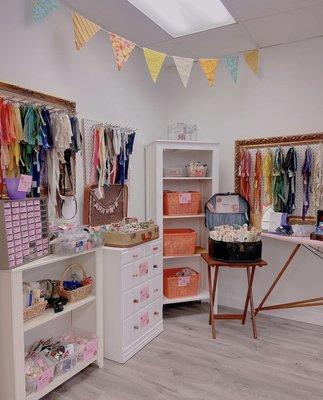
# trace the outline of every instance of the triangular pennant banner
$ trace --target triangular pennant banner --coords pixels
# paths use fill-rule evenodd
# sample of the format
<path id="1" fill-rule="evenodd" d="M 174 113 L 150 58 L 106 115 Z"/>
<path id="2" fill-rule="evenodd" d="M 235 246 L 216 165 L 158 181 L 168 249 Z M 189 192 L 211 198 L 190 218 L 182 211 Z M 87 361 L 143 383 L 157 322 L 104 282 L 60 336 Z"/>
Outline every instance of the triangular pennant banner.
<path id="1" fill-rule="evenodd" d="M 173 56 L 174 61 L 181 80 L 185 88 L 187 87 L 188 82 L 191 72 L 194 60 L 190 58 L 185 58 L 181 57 Z"/>
<path id="2" fill-rule="evenodd" d="M 110 33 L 109 35 L 112 45 L 116 64 L 119 71 L 121 70 L 124 65 L 127 61 L 133 50 L 135 46 L 136 45 L 132 42 L 117 35 L 113 33 Z"/>
<path id="3" fill-rule="evenodd" d="M 253 50 L 246 52 L 243 54 L 246 62 L 252 71 L 256 74 L 259 72 L 259 53 L 258 49 L 254 49 L 256 50 Z"/>
<path id="4" fill-rule="evenodd" d="M 225 65 L 230 73 L 235 83 L 237 82 L 238 72 L 238 68 L 239 56 L 237 55 L 228 55 L 223 57 L 223 61 Z"/>
<path id="5" fill-rule="evenodd" d="M 79 50 L 100 30 L 100 27 L 96 24 L 86 18 L 75 12 L 74 11 L 72 15 L 73 23 L 76 49 Z"/>
<path id="6" fill-rule="evenodd" d="M 32 6 L 33 20 L 37 22 L 41 21 L 42 19 L 48 16 L 48 15 L 59 7 L 59 5 L 58 1 L 54 0 L 33 0 Z"/>
<path id="7" fill-rule="evenodd" d="M 166 54 L 155 51 L 147 48 L 143 48 L 144 54 L 146 61 L 151 77 L 155 83 L 158 77 L 162 66 L 166 57 Z"/>
<path id="8" fill-rule="evenodd" d="M 201 58 L 199 61 L 201 68 L 205 75 L 208 81 L 210 87 L 214 85 L 216 71 L 218 64 L 218 59 L 214 59 Z"/>

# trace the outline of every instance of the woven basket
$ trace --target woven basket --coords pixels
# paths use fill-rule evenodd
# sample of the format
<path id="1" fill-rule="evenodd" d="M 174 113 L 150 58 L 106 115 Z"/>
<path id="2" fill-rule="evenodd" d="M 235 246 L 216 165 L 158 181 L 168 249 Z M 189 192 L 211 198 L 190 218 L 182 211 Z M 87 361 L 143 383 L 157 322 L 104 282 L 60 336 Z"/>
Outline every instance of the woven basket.
<path id="1" fill-rule="evenodd" d="M 42 302 L 39 302 L 31 306 L 24 309 L 23 314 L 23 320 L 26 321 L 38 316 L 44 313 L 48 303 L 47 302 L 46 300 Z"/>
<path id="2" fill-rule="evenodd" d="M 196 238 L 197 234 L 193 229 L 185 228 L 178 228 L 173 229 L 164 229 L 164 235 L 163 239 L 164 243 L 164 256 L 183 256 L 194 255 L 195 251 L 196 243 Z"/>
<path id="3" fill-rule="evenodd" d="M 65 298 L 71 303 L 82 300 L 83 299 L 89 296 L 93 286 L 93 283 L 89 284 L 90 285 L 83 286 L 74 290 L 65 290 L 63 284 L 66 276 L 68 272 L 69 272 L 73 269 L 76 268 L 80 269 L 83 275 L 83 280 L 87 277 L 84 269 L 82 265 L 78 263 L 74 263 L 67 267 L 63 273 L 59 288 L 59 295 Z"/>
<path id="4" fill-rule="evenodd" d="M 191 269 L 194 273 L 193 275 L 186 277 L 177 277 L 176 273 L 181 271 L 184 268 L 173 268 L 164 270 L 163 281 L 164 295 L 168 298 L 179 298 L 183 297 L 196 296 L 198 292 L 198 288 L 199 278 L 200 274 L 196 271 L 190 268 L 186 267 L 186 269 Z"/>
<path id="5" fill-rule="evenodd" d="M 199 192 L 190 191 L 188 192 L 180 192 L 164 191 L 163 196 L 163 201 L 164 215 L 194 215 L 200 213 L 201 196 Z"/>

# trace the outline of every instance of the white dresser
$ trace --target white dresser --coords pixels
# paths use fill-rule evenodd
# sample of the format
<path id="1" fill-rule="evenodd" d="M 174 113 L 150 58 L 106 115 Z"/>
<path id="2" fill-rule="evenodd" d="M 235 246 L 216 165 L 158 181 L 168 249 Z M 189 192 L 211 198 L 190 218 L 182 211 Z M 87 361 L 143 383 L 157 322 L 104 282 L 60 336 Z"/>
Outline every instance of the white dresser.
<path id="1" fill-rule="evenodd" d="M 141 245 L 130 248 L 103 247 L 104 291 L 104 357 L 117 362 L 124 363 L 154 338 L 162 332 L 163 328 L 162 312 L 163 306 L 163 271 L 162 240 L 158 239 Z"/>

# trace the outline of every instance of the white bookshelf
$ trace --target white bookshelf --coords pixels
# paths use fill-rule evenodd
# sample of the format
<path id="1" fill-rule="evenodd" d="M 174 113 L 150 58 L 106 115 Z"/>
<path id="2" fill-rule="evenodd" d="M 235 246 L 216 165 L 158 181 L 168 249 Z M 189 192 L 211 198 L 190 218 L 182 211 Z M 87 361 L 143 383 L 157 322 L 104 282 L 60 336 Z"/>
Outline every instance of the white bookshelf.
<path id="1" fill-rule="evenodd" d="M 51 255 L 11 270 L 0 270 L 0 352 L 2 356 L 0 360 L 1 392 L 0 399 L 13 400 L 38 400 L 82 370 L 92 363 L 96 363 L 99 367 L 103 367 L 103 285 L 102 248 L 70 256 Z M 90 360 L 78 363 L 75 367 L 66 373 L 56 377 L 49 385 L 39 392 L 26 395 L 25 384 L 25 352 L 37 339 L 53 337 L 60 333 L 70 331 L 74 329 L 96 334 L 99 343 L 98 354 Z M 75 261 L 82 264 L 89 275 L 94 278 L 95 286 L 90 296 L 77 302 L 67 304 L 62 312 L 55 314 L 52 309 L 48 309 L 45 313 L 27 321 L 23 322 L 23 282 L 45 279 L 60 279 L 66 267 Z"/>
<path id="2" fill-rule="evenodd" d="M 200 300 L 207 300 L 209 296 L 208 294 L 206 266 L 200 255 L 207 251 L 208 243 L 208 232 L 205 226 L 205 222 L 204 205 L 213 194 L 219 192 L 219 145 L 215 143 L 199 142 L 192 142 L 159 140 L 152 143 L 146 147 L 146 219 L 152 218 L 157 222 L 160 227 L 160 232 L 162 237 L 164 228 L 193 228 L 197 233 L 197 247 L 194 255 L 190 256 L 163 256 L 164 268 L 170 268 L 182 266 L 186 266 L 191 267 L 200 273 L 200 283 L 198 295 L 194 296 L 176 299 L 169 299 L 164 296 L 164 304 L 170 304 Z M 163 190 L 172 190 L 181 191 L 188 190 L 199 191 L 201 194 L 201 209 L 199 213 L 195 215 L 163 215 Z M 202 178 L 188 177 L 165 177 L 163 173 L 165 167 L 183 167 L 189 164 L 190 161 L 199 161 L 208 165 L 208 169 L 207 176 Z"/>

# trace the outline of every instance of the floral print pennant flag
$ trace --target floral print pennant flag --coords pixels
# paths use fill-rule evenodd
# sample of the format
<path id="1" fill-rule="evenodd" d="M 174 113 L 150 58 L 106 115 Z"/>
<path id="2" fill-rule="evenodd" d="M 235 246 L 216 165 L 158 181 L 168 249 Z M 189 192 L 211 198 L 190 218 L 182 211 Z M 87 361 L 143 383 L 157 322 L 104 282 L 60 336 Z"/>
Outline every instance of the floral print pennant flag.
<path id="1" fill-rule="evenodd" d="M 134 43 L 115 34 L 114 33 L 110 33 L 109 35 L 110 39 L 113 49 L 115 60 L 118 70 L 120 71 L 124 65 L 126 63 L 132 52 L 135 47 Z"/>

